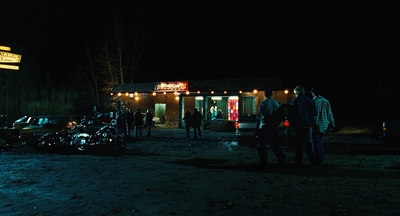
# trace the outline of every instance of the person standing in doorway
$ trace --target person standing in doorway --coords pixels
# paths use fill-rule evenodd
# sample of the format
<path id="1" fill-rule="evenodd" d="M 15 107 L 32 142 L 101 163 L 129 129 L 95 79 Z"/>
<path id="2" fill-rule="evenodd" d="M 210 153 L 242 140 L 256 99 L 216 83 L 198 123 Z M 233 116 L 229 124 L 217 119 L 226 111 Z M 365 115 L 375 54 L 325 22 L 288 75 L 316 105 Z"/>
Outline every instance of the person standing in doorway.
<path id="1" fill-rule="evenodd" d="M 194 131 L 194 139 L 201 138 L 201 123 L 203 118 L 200 112 L 198 112 L 197 108 L 194 108 L 194 111 L 192 115 L 191 122 L 191 126 L 193 127 Z M 198 138 L 197 135 L 197 131 L 198 133 Z"/>
<path id="2" fill-rule="evenodd" d="M 332 127 L 335 127 L 335 123 L 333 114 L 331 109 L 330 102 L 321 95 L 323 93 L 319 87 L 313 87 L 310 92 L 313 97 L 313 101 L 315 102 L 317 111 L 315 118 L 315 126 L 314 124 L 312 135 L 314 147 L 314 151 L 316 158 L 316 163 L 319 164 L 324 161 L 324 150 L 322 140 L 322 136 L 328 129 L 330 123 Z"/>
<path id="3" fill-rule="evenodd" d="M 215 106 L 211 106 L 210 109 L 210 114 L 209 115 L 211 120 L 213 120 L 214 116 L 213 116 L 215 108 L 213 107 Z"/>
<path id="4" fill-rule="evenodd" d="M 185 117 L 184 115 L 183 119 L 185 123 L 186 136 L 186 140 L 189 140 L 190 134 L 189 136 L 191 124 L 191 117 L 192 115 L 190 111 L 188 111 L 185 113 Z"/>
<path id="5" fill-rule="evenodd" d="M 153 121 L 153 114 L 152 114 L 150 109 L 147 109 L 145 117 L 145 124 L 147 127 L 147 135 L 145 136 L 150 137 L 151 137 L 151 129 Z"/>
<path id="6" fill-rule="evenodd" d="M 256 123 L 256 128 L 258 139 L 258 153 L 260 160 L 261 166 L 266 166 L 268 162 L 267 161 L 267 149 L 266 147 L 268 143 L 278 160 L 278 165 L 283 165 L 285 160 L 285 155 L 281 148 L 280 148 L 278 131 L 278 127 L 284 118 L 284 114 L 280 104 L 278 101 L 272 98 L 272 90 L 267 89 L 263 92 L 266 99 L 259 104 Z"/>
<path id="7" fill-rule="evenodd" d="M 224 118 L 224 114 L 220 108 L 217 113 L 216 119 L 217 118 Z"/>
<path id="8" fill-rule="evenodd" d="M 315 123 L 316 107 L 315 102 L 310 98 L 305 95 L 305 88 L 301 86 L 297 86 L 293 89 L 296 96 L 290 103 L 289 113 L 288 117 L 291 124 L 294 130 L 295 162 L 296 167 L 303 167 L 303 147 L 308 157 L 311 165 L 316 165 L 317 163 L 315 155 L 313 150 L 312 135 L 312 128 Z"/>
<path id="9" fill-rule="evenodd" d="M 141 127 L 142 127 L 143 123 L 143 114 L 142 116 L 141 111 L 139 107 L 136 112 L 135 110 L 134 117 L 134 121 L 136 137 L 141 136 L 143 135 Z"/>

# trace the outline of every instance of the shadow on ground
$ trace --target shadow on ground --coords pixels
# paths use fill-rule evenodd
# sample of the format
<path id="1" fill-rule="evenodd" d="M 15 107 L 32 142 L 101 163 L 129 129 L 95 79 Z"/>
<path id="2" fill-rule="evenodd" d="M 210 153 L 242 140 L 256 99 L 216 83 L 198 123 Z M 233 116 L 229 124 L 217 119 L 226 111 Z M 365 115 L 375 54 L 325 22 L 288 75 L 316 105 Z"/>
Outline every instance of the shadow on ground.
<path id="1" fill-rule="evenodd" d="M 168 163 L 175 164 L 215 170 L 221 170 L 245 172 L 266 173 L 270 174 L 293 175 L 312 177 L 322 177 L 345 176 L 349 176 L 361 178 L 376 178 L 376 176 L 380 176 L 383 178 L 400 178 L 400 173 L 395 171 L 400 170 L 400 165 L 385 167 L 379 170 L 368 170 L 354 169 L 351 167 L 341 167 L 337 165 L 321 165 L 317 166 L 305 165 L 301 168 L 296 167 L 292 164 L 279 165 L 275 164 L 270 164 L 265 167 L 261 167 L 258 163 L 230 164 L 225 164 L 228 162 L 221 159 L 199 158 L 192 158 L 194 159 L 172 161 Z"/>

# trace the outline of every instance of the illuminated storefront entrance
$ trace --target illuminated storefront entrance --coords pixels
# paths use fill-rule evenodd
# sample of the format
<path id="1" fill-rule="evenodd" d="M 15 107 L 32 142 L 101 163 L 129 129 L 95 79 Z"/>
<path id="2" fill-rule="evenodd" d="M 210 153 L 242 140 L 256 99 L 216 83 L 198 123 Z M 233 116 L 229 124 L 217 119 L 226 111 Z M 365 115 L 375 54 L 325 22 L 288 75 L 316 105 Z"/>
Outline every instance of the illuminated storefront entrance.
<path id="1" fill-rule="evenodd" d="M 246 114 L 256 114 L 259 102 L 264 100 L 263 90 L 268 87 L 274 91 L 273 97 L 282 103 L 286 103 L 291 100 L 294 96 L 285 92 L 281 85 L 280 78 L 274 77 L 266 77 L 264 78 L 232 79 L 218 80 L 204 80 L 182 81 L 165 82 L 137 83 L 121 85 L 115 86 L 110 94 L 114 97 L 118 97 L 123 105 L 122 109 L 131 109 L 135 110 L 140 107 L 144 111 L 151 108 L 156 117 L 163 117 L 168 125 L 175 125 L 180 128 L 184 127 L 183 116 L 186 111 L 192 112 L 196 107 L 203 116 L 204 126 L 215 120 L 231 122 L 237 121 L 239 115 Z"/>
<path id="2" fill-rule="evenodd" d="M 238 103 L 239 105 L 239 97 L 237 96 L 216 96 L 206 97 L 207 101 L 205 104 L 208 104 L 208 106 L 204 108 L 203 102 L 206 98 L 202 96 L 196 96 L 195 99 L 195 107 L 198 108 L 201 112 L 206 114 L 206 119 L 208 119 L 212 120 L 217 118 L 221 118 L 226 119 L 232 121 L 237 121 L 239 110 Z"/>

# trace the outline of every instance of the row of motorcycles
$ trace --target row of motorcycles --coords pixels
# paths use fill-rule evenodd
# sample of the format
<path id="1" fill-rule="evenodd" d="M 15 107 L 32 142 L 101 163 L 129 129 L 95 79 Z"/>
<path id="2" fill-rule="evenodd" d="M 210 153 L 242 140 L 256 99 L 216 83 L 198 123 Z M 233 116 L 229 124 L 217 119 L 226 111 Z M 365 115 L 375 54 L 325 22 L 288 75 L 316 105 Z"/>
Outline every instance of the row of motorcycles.
<path id="1" fill-rule="evenodd" d="M 39 141 L 40 141 L 39 146 L 44 148 L 55 147 L 71 147 L 75 148 L 79 151 L 83 152 L 92 147 L 103 147 L 115 149 L 122 151 L 126 151 L 126 144 L 123 138 L 119 134 L 114 122 L 112 122 L 100 127 L 97 131 L 93 133 L 89 133 L 87 129 L 85 124 L 79 124 L 74 126 L 70 129 L 66 129 L 60 132 L 52 133 L 48 133 L 42 136 Z"/>

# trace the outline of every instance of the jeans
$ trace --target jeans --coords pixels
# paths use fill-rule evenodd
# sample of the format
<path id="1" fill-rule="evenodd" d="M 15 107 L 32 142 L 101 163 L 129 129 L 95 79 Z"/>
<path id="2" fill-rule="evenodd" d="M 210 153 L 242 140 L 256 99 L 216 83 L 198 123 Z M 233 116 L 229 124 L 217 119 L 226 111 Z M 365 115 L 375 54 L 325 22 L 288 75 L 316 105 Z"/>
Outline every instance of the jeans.
<path id="1" fill-rule="evenodd" d="M 323 133 L 321 132 L 314 131 L 312 134 L 313 139 L 313 143 L 314 151 L 316 158 L 317 162 L 320 163 L 324 160 L 324 150 L 322 140 Z"/>
<path id="2" fill-rule="evenodd" d="M 197 137 L 197 133 L 198 131 L 198 136 L 201 137 L 201 130 L 199 125 L 198 127 L 196 126 L 197 127 L 193 126 L 194 132 L 194 139 L 198 138 Z"/>
<path id="3" fill-rule="evenodd" d="M 304 148 L 306 153 L 307 154 L 311 164 L 314 165 L 317 163 L 316 158 L 314 153 L 312 137 L 312 130 L 311 128 L 301 127 L 296 127 L 295 130 L 294 144 L 295 150 L 295 164 L 300 166 L 303 165 L 303 154 Z"/>
<path id="4" fill-rule="evenodd" d="M 279 162 L 279 164 L 283 164 L 284 163 L 285 155 L 283 151 L 280 147 L 279 140 L 278 129 L 276 128 L 270 128 L 266 129 L 259 129 L 257 133 L 258 137 L 258 153 L 260 160 L 261 165 L 265 165 L 268 163 L 267 160 L 267 149 L 266 147 L 268 143 L 277 158 Z"/>
<path id="5" fill-rule="evenodd" d="M 146 136 L 149 137 L 151 137 L 151 123 L 147 125 L 147 132 Z"/>
<path id="6" fill-rule="evenodd" d="M 136 136 L 140 136 L 138 135 L 142 136 L 143 135 L 142 132 L 141 125 L 135 125 L 135 128 Z"/>
<path id="7" fill-rule="evenodd" d="M 189 134 L 191 126 L 190 124 L 186 124 L 185 126 L 186 134 L 186 138 L 189 139 L 190 135 Z"/>

